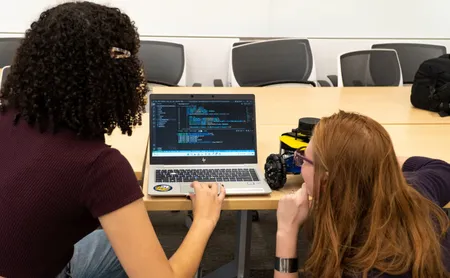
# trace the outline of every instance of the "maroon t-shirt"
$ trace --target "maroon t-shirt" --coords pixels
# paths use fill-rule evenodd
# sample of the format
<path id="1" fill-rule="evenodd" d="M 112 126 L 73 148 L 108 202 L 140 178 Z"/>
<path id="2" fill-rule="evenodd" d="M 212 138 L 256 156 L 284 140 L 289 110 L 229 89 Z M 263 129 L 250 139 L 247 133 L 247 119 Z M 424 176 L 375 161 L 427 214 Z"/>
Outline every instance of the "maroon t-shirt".
<path id="1" fill-rule="evenodd" d="M 103 138 L 95 140 L 79 140 L 74 133 L 68 130 L 53 134 L 51 132 L 41 133 L 21 120 L 17 126 L 13 125 L 13 113 L 9 112 L 0 116 L 0 276 L 11 278 L 20 277 L 55 277 L 62 270 L 72 257 L 74 244 L 99 226 L 98 217 L 118 209 L 144 196 L 143 195 L 132 168 L 124 156 L 117 150 L 106 145 Z"/>

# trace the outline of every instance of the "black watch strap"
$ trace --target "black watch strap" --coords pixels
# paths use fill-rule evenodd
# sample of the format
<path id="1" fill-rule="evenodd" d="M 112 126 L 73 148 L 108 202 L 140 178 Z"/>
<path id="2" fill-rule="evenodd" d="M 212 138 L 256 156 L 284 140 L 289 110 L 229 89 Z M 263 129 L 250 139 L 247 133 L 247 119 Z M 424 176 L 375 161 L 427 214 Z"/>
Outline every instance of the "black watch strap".
<path id="1" fill-rule="evenodd" d="M 279 272 L 284 273 L 294 273 L 298 272 L 298 259 L 296 258 L 282 258 L 276 257 L 275 260 L 275 265 L 274 269 Z"/>

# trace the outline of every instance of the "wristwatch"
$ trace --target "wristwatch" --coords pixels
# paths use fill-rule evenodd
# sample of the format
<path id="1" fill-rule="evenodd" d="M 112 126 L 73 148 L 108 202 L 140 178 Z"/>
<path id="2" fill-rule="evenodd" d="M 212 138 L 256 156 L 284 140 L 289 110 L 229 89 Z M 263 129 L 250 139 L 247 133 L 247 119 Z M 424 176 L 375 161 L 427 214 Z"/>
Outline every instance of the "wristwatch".
<path id="1" fill-rule="evenodd" d="M 275 265 L 274 269 L 279 272 L 284 273 L 294 273 L 298 272 L 298 259 L 296 258 L 282 258 L 276 257 L 275 260 Z"/>

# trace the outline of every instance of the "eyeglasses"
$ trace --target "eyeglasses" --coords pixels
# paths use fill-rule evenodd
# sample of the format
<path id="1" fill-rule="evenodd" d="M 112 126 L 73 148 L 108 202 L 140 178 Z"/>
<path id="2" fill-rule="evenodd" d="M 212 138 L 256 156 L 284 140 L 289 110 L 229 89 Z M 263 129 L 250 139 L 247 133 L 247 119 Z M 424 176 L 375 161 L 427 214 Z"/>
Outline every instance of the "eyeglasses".
<path id="1" fill-rule="evenodd" d="M 294 161 L 296 166 L 301 166 L 303 165 L 305 161 L 310 164 L 312 165 L 314 164 L 313 161 L 307 158 L 306 159 L 305 152 L 306 147 L 302 147 L 298 149 L 294 152 Z"/>

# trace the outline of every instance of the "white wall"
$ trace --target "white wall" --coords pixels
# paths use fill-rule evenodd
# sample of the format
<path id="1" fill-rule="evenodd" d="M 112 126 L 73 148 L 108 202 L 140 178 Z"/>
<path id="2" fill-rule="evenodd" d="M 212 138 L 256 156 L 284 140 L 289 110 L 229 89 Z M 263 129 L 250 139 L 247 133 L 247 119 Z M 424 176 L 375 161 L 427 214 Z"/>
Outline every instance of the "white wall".
<path id="1" fill-rule="evenodd" d="M 143 36 L 178 36 L 235 37 L 295 37 L 330 38 L 450 38 L 448 28 L 450 21 L 443 11 L 450 10 L 450 1 L 446 0 L 327 0 L 229 0 L 225 1 L 209 0 L 92 0 L 92 1 L 121 8 L 134 20 Z M 1 0 L 6 3 L 0 10 L 0 32 L 8 32 L 23 33 L 42 11 L 66 0 Z"/>
<path id="2" fill-rule="evenodd" d="M 204 0 L 93 0 L 94 2 L 110 4 L 122 8 L 138 25 L 142 39 L 166 40 L 185 44 L 187 63 L 187 84 L 192 85 L 195 81 L 211 87 L 214 79 L 227 80 L 229 63 L 230 47 L 240 37 L 309 37 L 315 61 L 318 79 L 326 79 L 327 74 L 337 74 L 337 56 L 342 53 L 354 50 L 369 49 L 373 43 L 396 41 L 429 43 L 445 45 L 450 53 L 450 18 L 443 16 L 437 16 L 438 11 L 450 10 L 450 1 L 446 0 L 413 1 L 407 0 L 269 0 L 229 0 L 220 4 L 216 1 Z M 37 18 L 41 11 L 66 0 L 15 0 L 8 2 L 8 6 L 0 9 L 0 37 L 21 36 L 30 23 Z"/>
<path id="3" fill-rule="evenodd" d="M 224 2 L 205 0 L 90 0 L 94 2 L 117 7 L 128 14 L 136 24 L 141 35 L 162 36 L 213 36 L 230 37 L 238 35 L 249 35 L 262 36 L 267 35 L 268 30 L 267 21 L 271 0 L 228 0 Z M 6 32 L 23 33 L 38 16 L 43 11 L 58 4 L 69 1 L 65 0 L 15 0 L 9 2 L 0 9 L 0 17 L 3 21 L 0 25 L 0 32 Z M 236 10 L 236 6 L 241 7 Z"/>

